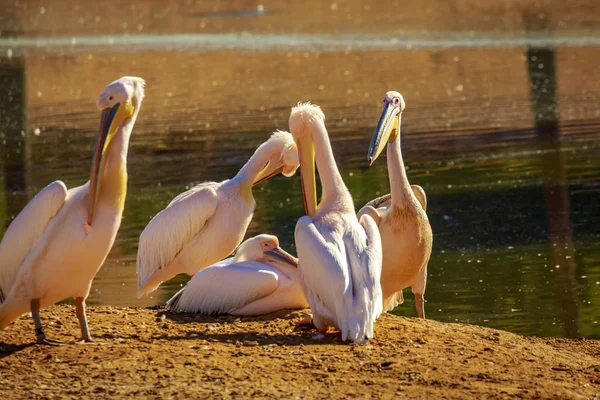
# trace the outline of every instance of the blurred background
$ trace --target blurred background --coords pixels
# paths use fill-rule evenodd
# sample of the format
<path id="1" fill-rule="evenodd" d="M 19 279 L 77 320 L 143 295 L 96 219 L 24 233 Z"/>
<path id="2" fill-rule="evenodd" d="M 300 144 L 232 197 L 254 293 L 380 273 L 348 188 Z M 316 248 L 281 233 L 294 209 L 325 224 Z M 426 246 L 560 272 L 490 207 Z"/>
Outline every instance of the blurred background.
<path id="1" fill-rule="evenodd" d="M 408 104 L 403 116 L 403 150 L 411 183 L 423 186 L 428 196 L 428 213 L 434 233 L 434 247 L 429 266 L 426 312 L 429 319 L 478 324 L 528 335 L 600 338 L 600 141 L 600 14 L 595 0 L 444 1 L 439 0 L 371 2 L 353 1 L 140 1 L 0 0 L 0 234 L 34 195 L 54 179 L 63 179 L 69 188 L 87 182 L 99 115 L 94 101 L 107 84 L 125 74 L 146 78 L 147 94 L 133 134 L 129 157 L 129 188 L 122 226 L 110 255 L 94 281 L 89 303 L 137 306 L 162 305 L 188 278 L 181 276 L 165 284 L 152 296 L 137 301 L 135 266 L 138 237 L 147 222 L 175 196 L 198 182 L 232 177 L 274 129 L 286 129 L 291 105 L 309 100 L 323 107 L 337 163 L 359 209 L 369 199 L 390 192 L 385 156 L 368 169 L 366 154 L 386 90 L 400 90 Z M 293 229 L 303 210 L 299 178 L 275 177 L 254 189 L 258 207 L 246 237 L 262 232 L 278 235 L 283 247 L 294 254 Z M 415 317 L 412 295 L 405 290 L 405 303 L 393 312 Z"/>

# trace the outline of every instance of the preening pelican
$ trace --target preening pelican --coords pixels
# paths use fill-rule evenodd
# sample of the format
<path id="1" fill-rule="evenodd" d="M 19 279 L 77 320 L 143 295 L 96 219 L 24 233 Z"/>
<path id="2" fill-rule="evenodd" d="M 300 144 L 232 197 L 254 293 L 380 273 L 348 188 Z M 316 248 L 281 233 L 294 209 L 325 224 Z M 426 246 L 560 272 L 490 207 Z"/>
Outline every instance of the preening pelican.
<path id="1" fill-rule="evenodd" d="M 324 114 L 318 106 L 305 103 L 293 108 L 289 120 L 290 130 L 298 146 L 304 201 L 307 215 L 298 220 L 295 231 L 295 240 L 298 253 L 300 282 L 313 314 L 313 322 L 319 331 L 326 331 L 329 326 L 340 328 L 343 340 L 350 339 L 359 344 L 373 337 L 374 323 L 382 311 L 382 298 L 380 282 L 381 262 L 381 243 L 376 224 L 369 215 L 363 215 L 359 222 L 354 210 L 353 200 L 344 183 L 336 166 L 324 121 Z M 316 205 L 315 156 L 322 187 L 322 196 L 320 204 Z"/>
<path id="2" fill-rule="evenodd" d="M 81 327 L 82 339 L 87 342 L 92 341 L 87 322 L 85 304 L 94 277 L 104 261 L 114 242 L 121 220 L 127 190 L 127 174 L 126 161 L 130 136 L 144 96 L 144 79 L 132 77 L 123 77 L 109 85 L 96 101 L 101 113 L 100 126 L 92 164 L 90 182 L 67 191 L 64 182 L 55 181 L 37 194 L 14 220 L 7 230 L 0 246 L 0 330 L 4 328 L 22 314 L 31 309 L 38 343 L 53 344 L 58 342 L 46 338 L 41 324 L 40 310 L 68 297 L 75 298 L 77 316 Z"/>
<path id="3" fill-rule="evenodd" d="M 137 260 L 138 288 L 138 298 L 153 291 L 162 283 L 181 273 L 192 275 L 230 255 L 240 243 L 252 218 L 255 206 L 252 190 L 253 186 L 281 172 L 288 177 L 294 174 L 299 165 L 296 146 L 292 137 L 288 132 L 277 131 L 268 140 L 260 146 L 246 164 L 233 179 L 220 182 L 205 182 L 179 195 L 163 210 L 152 219 L 140 236 Z"/>
<path id="4" fill-rule="evenodd" d="M 252 316 L 266 314 L 284 309 L 299 309 L 308 307 L 298 281 L 297 270 L 297 259 L 280 248 L 278 238 L 271 235 L 261 234 L 243 242 L 238 249 L 235 256 L 219 262 L 196 273 L 183 289 L 174 295 L 165 306 L 166 311 L 197 313 L 208 315 L 217 314 L 228 314 L 240 316 Z"/>
<path id="5" fill-rule="evenodd" d="M 432 251 L 432 233 L 426 212 L 426 194 L 420 186 L 410 185 L 406 173 L 400 146 L 401 116 L 406 104 L 401 94 L 393 90 L 385 94 L 382 114 L 372 139 L 368 154 L 368 159 L 370 166 L 379 155 L 387 143 L 387 163 L 391 190 L 391 194 L 374 200 L 360 210 L 359 215 L 370 215 L 377 223 L 381 237 L 383 252 L 381 283 L 384 301 L 384 310 L 388 311 L 403 302 L 402 289 L 411 287 L 414 295 L 417 313 L 420 318 L 425 318 L 424 307 L 424 296 L 427 274 L 427 265 Z"/>

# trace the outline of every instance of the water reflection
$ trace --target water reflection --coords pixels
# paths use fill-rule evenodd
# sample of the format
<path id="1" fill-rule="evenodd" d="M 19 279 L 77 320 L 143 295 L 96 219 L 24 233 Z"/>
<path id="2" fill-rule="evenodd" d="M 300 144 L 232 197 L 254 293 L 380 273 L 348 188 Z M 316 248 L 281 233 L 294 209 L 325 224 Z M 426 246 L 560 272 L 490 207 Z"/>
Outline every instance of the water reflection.
<path id="1" fill-rule="evenodd" d="M 25 111 L 26 107 L 25 88 L 25 68 L 23 59 L 0 60 L 0 86 L 3 94 L 0 98 L 0 140 L 2 141 L 0 167 L 2 171 L 3 195 L 0 203 L 5 215 L 8 216 L 7 224 L 19 213 L 28 200 L 27 169 L 27 158 L 29 153 L 25 135 L 26 129 L 26 118 Z"/>
<path id="2" fill-rule="evenodd" d="M 559 120 L 556 63 L 556 48 L 528 47 L 527 52 L 527 63 L 530 80 L 532 109 L 536 132 L 539 138 L 542 152 L 540 159 L 543 173 L 544 196 L 547 214 L 548 240 L 552 257 L 552 268 L 555 284 L 555 293 L 560 309 L 560 317 L 567 337 L 579 337 L 579 312 L 576 275 L 575 250 L 573 242 L 573 230 L 571 222 L 570 188 L 565 168 L 564 158 L 561 149 Z M 525 24 L 529 31 L 546 30 L 551 37 L 547 19 L 531 15 L 525 15 Z"/>
<path id="3" fill-rule="evenodd" d="M 549 244 L 551 248 L 552 262 L 551 270 L 554 276 L 556 297 L 560 308 L 560 318 L 565 329 L 565 337 L 578 337 L 580 333 L 579 328 L 579 309 L 577 299 L 577 283 L 575 278 L 576 268 L 572 236 L 571 213 L 569 186 L 566 174 L 560 141 L 559 120 L 557 109 L 557 103 L 555 63 L 555 49 L 529 48 L 527 52 L 527 62 L 531 85 L 532 109 L 534 117 L 536 132 L 540 140 L 542 173 L 543 173 L 544 197 L 546 206 Z"/>

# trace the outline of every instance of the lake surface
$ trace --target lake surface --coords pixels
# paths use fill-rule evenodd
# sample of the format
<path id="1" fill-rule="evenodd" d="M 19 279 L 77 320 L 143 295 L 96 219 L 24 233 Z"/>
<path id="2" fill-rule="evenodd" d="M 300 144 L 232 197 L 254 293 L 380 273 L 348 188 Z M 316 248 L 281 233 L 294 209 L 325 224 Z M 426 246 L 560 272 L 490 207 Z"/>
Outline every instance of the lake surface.
<path id="1" fill-rule="evenodd" d="M 417 6 L 415 18 L 388 15 L 353 2 L 316 7 L 311 14 L 298 5 L 283 8 L 275 3 L 222 5 L 206 8 L 180 5 L 174 9 L 159 2 L 133 2 L 139 10 L 152 3 L 153 13 L 140 12 L 127 21 L 116 21 L 95 6 L 80 7 L 58 0 L 54 6 L 9 6 L 0 22 L 0 125 L 0 233 L 37 192 L 57 178 L 72 187 L 87 181 L 99 116 L 94 100 L 107 84 L 123 75 L 139 75 L 147 80 L 146 97 L 132 137 L 128 163 L 129 182 L 125 213 L 115 245 L 93 284 L 89 303 L 138 306 L 161 305 L 188 280 L 183 275 L 163 285 L 151 296 L 137 301 L 135 265 L 138 238 L 146 223 L 175 196 L 200 181 L 230 179 L 274 129 L 286 129 L 291 105 L 309 100 L 323 107 L 337 163 L 358 207 L 390 190 L 384 155 L 369 169 L 365 155 L 385 91 L 398 90 L 406 97 L 402 145 L 410 181 L 425 188 L 434 240 L 426 294 L 426 316 L 434 320 L 473 323 L 528 335 L 600 338 L 600 106 L 600 23 L 585 7 L 566 11 L 558 2 L 542 7 L 471 9 L 445 10 L 442 2 L 429 1 Z M 257 210 L 246 237 L 265 232 L 277 235 L 283 247 L 294 254 L 293 229 L 303 210 L 299 176 L 288 179 L 278 176 L 254 188 Z M 393 311 L 399 315 L 416 316 L 411 294 L 405 292 L 406 303 Z M 445 12 L 464 15 L 449 25 Z"/>

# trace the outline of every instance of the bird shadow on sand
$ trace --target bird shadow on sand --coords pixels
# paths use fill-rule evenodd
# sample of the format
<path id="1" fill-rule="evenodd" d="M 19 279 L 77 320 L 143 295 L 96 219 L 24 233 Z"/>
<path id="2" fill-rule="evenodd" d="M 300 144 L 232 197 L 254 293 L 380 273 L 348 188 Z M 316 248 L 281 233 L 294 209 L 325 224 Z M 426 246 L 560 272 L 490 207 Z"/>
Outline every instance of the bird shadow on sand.
<path id="1" fill-rule="evenodd" d="M 6 343 L 0 341 L 0 360 L 20 351 L 31 346 L 35 346 L 35 343 L 20 344 L 18 345 L 14 344 Z"/>
<path id="2" fill-rule="evenodd" d="M 295 322 L 307 314 L 309 310 L 292 311 L 288 309 L 265 315 L 253 317 L 238 317 L 229 315 L 213 316 L 206 316 L 195 314 L 165 312 L 161 310 L 156 315 L 158 320 L 167 320 L 179 324 L 202 324 L 201 328 L 190 332 L 182 336 L 173 336 L 165 333 L 154 338 L 156 339 L 171 340 L 189 340 L 193 339 L 222 342 L 244 346 L 257 346 L 280 345 L 290 346 L 327 344 L 346 345 L 351 342 L 343 342 L 339 331 L 331 331 L 324 335 L 318 333 L 314 327 L 305 325 L 301 326 L 295 326 Z M 248 323 L 265 322 L 265 331 L 257 331 L 255 325 L 250 330 L 231 332 L 219 332 L 219 325 L 241 325 Z M 274 332 L 267 327 L 272 320 L 289 320 L 289 328 L 284 332 Z"/>
<path id="3" fill-rule="evenodd" d="M 271 321 L 277 319 L 292 320 L 299 319 L 309 313 L 308 309 L 306 310 L 282 310 L 272 313 L 259 316 L 243 317 L 228 315 L 222 315 L 208 316 L 196 314 L 169 312 L 159 309 L 156 315 L 157 319 L 160 318 L 168 319 L 173 322 L 182 324 L 189 323 L 198 323 L 221 324 L 225 323 L 229 324 L 239 322 L 262 322 Z"/>
<path id="4" fill-rule="evenodd" d="M 312 330 L 311 332 L 296 331 L 288 334 L 281 333 L 273 334 L 265 334 L 264 332 L 250 331 L 230 333 L 200 333 L 196 335 L 171 336 L 166 333 L 152 338 L 171 341 L 188 340 L 200 340 L 209 342 L 216 342 L 227 343 L 247 347 L 276 345 L 283 346 L 292 346 L 321 345 L 325 344 L 334 345 L 351 345 L 350 341 L 343 342 L 339 332 L 330 332 L 324 335 L 320 335 L 316 331 Z"/>

